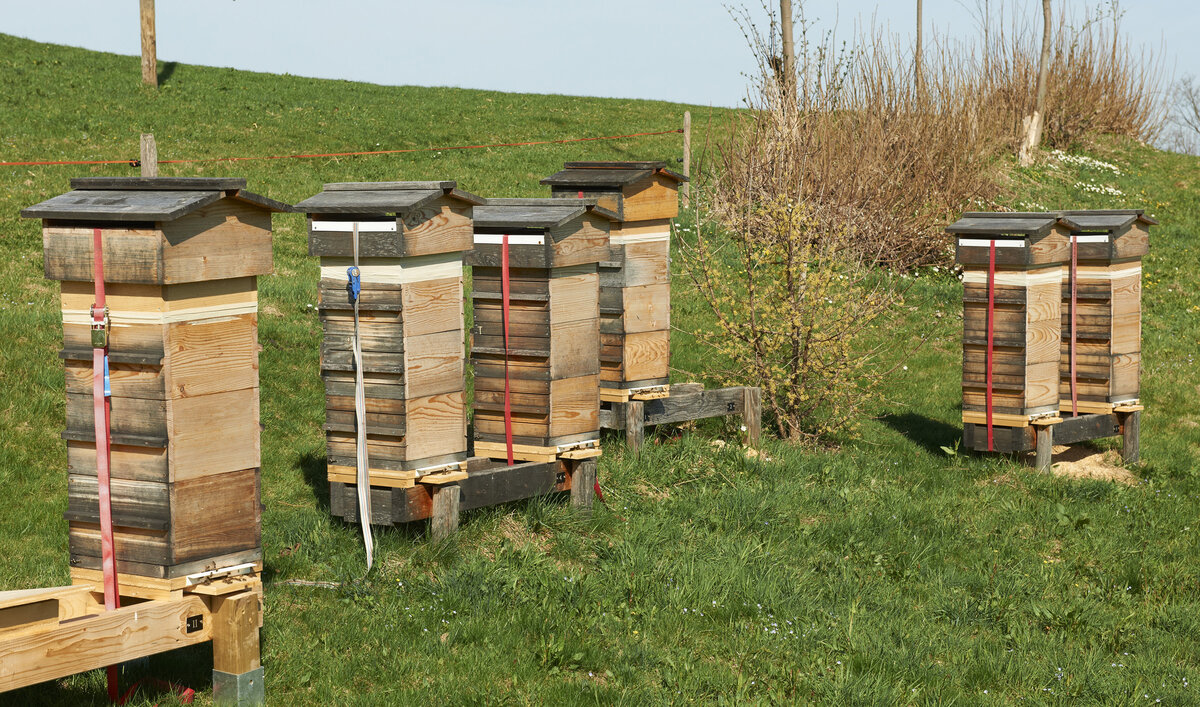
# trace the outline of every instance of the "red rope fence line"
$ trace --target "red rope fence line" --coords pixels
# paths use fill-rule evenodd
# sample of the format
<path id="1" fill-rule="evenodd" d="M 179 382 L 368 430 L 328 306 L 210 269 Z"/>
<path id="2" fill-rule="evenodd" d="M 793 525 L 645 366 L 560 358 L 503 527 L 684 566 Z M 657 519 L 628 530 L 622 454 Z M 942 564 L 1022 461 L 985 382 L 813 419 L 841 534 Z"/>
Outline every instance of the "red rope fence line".
<path id="1" fill-rule="evenodd" d="M 683 133 L 682 128 L 651 132 L 641 132 L 621 135 L 505 143 L 368 151 L 282 155 L 179 159 L 169 160 L 159 160 L 158 164 L 174 164 L 241 161 L 321 158 L 355 156 L 369 156 L 406 153 L 530 146 L 621 139 Z M 136 167 L 140 165 L 140 161 L 136 159 L 127 160 L 76 160 L 54 161 L 0 161 L 0 166 L 91 165 L 120 164 Z"/>

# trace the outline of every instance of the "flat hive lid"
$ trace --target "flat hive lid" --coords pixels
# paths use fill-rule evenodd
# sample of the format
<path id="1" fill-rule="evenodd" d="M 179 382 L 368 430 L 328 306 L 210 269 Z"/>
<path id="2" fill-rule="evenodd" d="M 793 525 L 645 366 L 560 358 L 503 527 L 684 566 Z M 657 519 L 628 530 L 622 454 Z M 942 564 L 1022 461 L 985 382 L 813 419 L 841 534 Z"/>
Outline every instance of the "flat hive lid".
<path id="1" fill-rule="evenodd" d="M 572 186 L 589 188 L 610 187 L 618 188 L 635 183 L 655 174 L 660 174 L 678 182 L 688 181 L 687 177 L 666 169 L 666 162 L 566 162 L 563 170 L 541 180 L 540 184 L 552 186 Z"/>
<path id="2" fill-rule="evenodd" d="M 22 210 L 21 216 L 27 218 L 109 221 L 171 221 L 226 197 L 249 203 L 270 211 L 281 212 L 292 211 L 289 205 L 243 190 L 245 179 L 181 178 L 129 178 L 96 177 L 71 179 L 73 190 Z"/>
<path id="3" fill-rule="evenodd" d="M 1056 224 L 1063 217 L 1063 212 L 967 212 L 957 221 L 946 227 L 948 233 L 956 235 L 990 235 L 998 237 L 1015 236 L 1040 238 L 1051 232 Z"/>
<path id="4" fill-rule="evenodd" d="M 586 213 L 591 212 L 610 221 L 618 221 L 618 215 L 597 205 L 594 200 L 568 200 L 552 199 L 488 199 L 486 205 L 475 208 L 473 218 L 476 229 L 544 229 L 560 226 Z"/>
<path id="5" fill-rule="evenodd" d="M 323 185 L 323 191 L 296 204 L 294 210 L 312 214 L 335 213 L 403 213 L 420 208 L 444 196 L 448 196 L 470 205 L 477 206 L 484 203 L 485 199 L 458 189 L 455 181 L 436 181 L 432 182 L 366 182 L 332 183 Z"/>
<path id="6" fill-rule="evenodd" d="M 1147 225 L 1158 225 L 1157 220 L 1144 215 L 1144 210 L 1089 210 L 1069 211 L 1065 212 L 1064 221 L 1075 231 L 1103 231 L 1111 233 L 1125 230 L 1137 221 Z"/>

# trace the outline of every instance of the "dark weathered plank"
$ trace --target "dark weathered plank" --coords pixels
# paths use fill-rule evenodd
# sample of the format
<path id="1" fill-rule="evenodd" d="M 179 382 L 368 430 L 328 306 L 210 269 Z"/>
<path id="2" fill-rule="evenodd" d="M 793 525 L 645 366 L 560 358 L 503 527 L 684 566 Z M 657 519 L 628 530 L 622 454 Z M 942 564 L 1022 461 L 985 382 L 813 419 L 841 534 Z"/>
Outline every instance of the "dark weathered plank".
<path id="1" fill-rule="evenodd" d="M 70 179 L 70 188 L 81 190 L 129 190 L 152 191 L 182 190 L 205 191 L 234 191 L 244 189 L 247 183 L 244 178 L 164 177 L 83 177 Z"/>
<path id="2" fill-rule="evenodd" d="M 744 396 L 742 387 L 734 387 L 702 391 L 697 394 L 673 396 L 660 399 L 644 401 L 646 425 L 655 425 L 731 415 L 741 415 L 744 411 Z"/>
<path id="3" fill-rule="evenodd" d="M 1054 425 L 1054 444 L 1065 445 L 1107 437 L 1118 436 L 1122 433 L 1117 415 L 1103 414 L 1087 414 L 1074 417 L 1065 414 L 1063 422 Z"/>
<path id="4" fill-rule="evenodd" d="M 223 196 L 220 191 L 165 191 L 78 190 L 57 196 L 21 211 L 22 217 L 65 220 L 123 221 L 171 221 L 189 212 L 220 200 Z"/>
<path id="5" fill-rule="evenodd" d="M 547 198 L 540 200 L 545 203 L 534 205 L 532 200 L 507 200 L 489 199 L 487 204 L 474 208 L 473 219 L 477 230 L 482 229 L 543 229 L 562 225 L 583 214 L 588 210 L 586 204 L 569 202 Z M 509 201 L 517 202 L 509 205 Z"/>
<path id="6" fill-rule="evenodd" d="M 360 213 L 393 214 L 402 213 L 419 208 L 444 196 L 441 189 L 385 189 L 327 190 L 319 193 L 294 205 L 294 211 L 305 213 Z"/>

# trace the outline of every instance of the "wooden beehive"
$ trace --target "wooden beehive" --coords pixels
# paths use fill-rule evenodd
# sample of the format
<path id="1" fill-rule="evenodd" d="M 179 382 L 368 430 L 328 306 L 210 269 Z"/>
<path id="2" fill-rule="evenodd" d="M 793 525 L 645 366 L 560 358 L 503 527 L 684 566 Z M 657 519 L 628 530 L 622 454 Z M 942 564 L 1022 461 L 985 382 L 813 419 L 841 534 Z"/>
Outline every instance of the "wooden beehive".
<path id="1" fill-rule="evenodd" d="M 1070 238 L 1076 242 L 1076 307 L 1075 316 L 1076 400 L 1078 413 L 1110 413 L 1115 405 L 1138 401 L 1141 354 L 1141 260 L 1148 251 L 1150 226 L 1158 223 L 1139 210 L 1067 211 L 1064 220 L 1071 230 Z M 1071 374 L 1071 280 L 1069 267 L 1064 270 L 1062 293 L 1062 345 L 1060 361 L 1060 408 L 1065 413 L 1072 413 Z"/>
<path id="2" fill-rule="evenodd" d="M 607 256 L 609 229 L 616 215 L 592 202 L 566 203 L 551 199 L 489 199 L 486 206 L 476 208 L 474 249 L 466 260 L 472 267 L 474 323 L 471 354 L 475 395 L 473 410 L 475 449 L 480 456 L 505 457 L 506 448 L 504 409 L 505 372 L 507 364 L 515 458 L 541 461 L 563 449 L 598 440 L 599 424 L 599 278 L 596 265 Z M 508 348 L 504 342 L 501 252 L 504 236 L 508 236 L 510 289 Z"/>
<path id="3" fill-rule="evenodd" d="M 991 243 L 995 243 L 992 385 L 992 422 L 994 426 L 1022 427 L 1033 418 L 1058 412 L 1058 362 L 1060 343 L 1060 293 L 1063 274 L 1062 263 L 1068 251 L 1068 230 L 1055 213 L 968 213 L 946 230 L 957 237 L 956 262 L 963 267 L 963 423 L 986 425 L 988 309 L 988 278 Z"/>
<path id="4" fill-rule="evenodd" d="M 319 314 L 323 327 L 321 374 L 325 384 L 328 479 L 332 484 L 356 484 L 355 371 L 352 350 L 354 323 L 347 271 L 353 262 L 353 233 L 357 228 L 361 291 L 359 295 L 360 337 L 363 359 L 369 475 L 373 486 L 411 487 L 422 473 L 461 466 L 467 454 L 464 367 L 463 254 L 472 248 L 472 208 L 483 200 L 457 188 L 454 181 L 437 182 L 385 182 L 325 184 L 322 192 L 296 205 L 296 210 L 308 213 L 309 254 L 320 257 Z"/>
<path id="5" fill-rule="evenodd" d="M 257 325 L 257 276 L 272 272 L 271 213 L 290 210 L 288 206 L 245 191 L 241 179 L 157 178 L 92 178 L 71 180 L 72 191 L 21 211 L 23 216 L 43 219 L 45 277 L 61 282 L 66 382 L 69 547 L 73 574 L 101 568 L 89 311 L 94 297 L 93 233 L 101 228 L 106 292 L 110 316 L 109 358 L 111 383 L 111 492 L 118 573 L 163 579 L 261 560 L 259 467 L 260 463 Z"/>
<path id="6" fill-rule="evenodd" d="M 632 390 L 668 384 L 670 337 L 670 286 L 669 243 L 672 219 L 678 215 L 678 186 L 687 178 L 666 169 L 663 162 L 569 162 L 557 173 L 541 181 L 551 187 L 553 198 L 591 199 L 616 214 L 619 220 L 611 228 L 609 255 L 600 265 L 601 398 L 623 402 Z"/>

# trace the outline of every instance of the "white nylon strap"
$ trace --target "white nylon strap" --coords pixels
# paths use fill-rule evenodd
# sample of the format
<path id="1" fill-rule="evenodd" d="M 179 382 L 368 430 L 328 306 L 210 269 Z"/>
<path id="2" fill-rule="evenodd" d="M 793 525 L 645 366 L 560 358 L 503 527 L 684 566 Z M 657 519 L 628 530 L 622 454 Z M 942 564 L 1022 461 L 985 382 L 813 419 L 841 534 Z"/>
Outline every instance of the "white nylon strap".
<path id="1" fill-rule="evenodd" d="M 353 309 L 354 331 L 352 347 L 355 371 L 356 465 L 358 513 L 363 534 L 368 573 L 373 565 L 373 540 L 371 528 L 371 519 L 369 474 L 364 377 L 360 336 L 359 307 L 361 288 L 353 297 Z M 355 221 L 352 231 L 352 245 L 353 265 L 357 270 L 359 263 L 359 242 L 358 223 Z"/>

